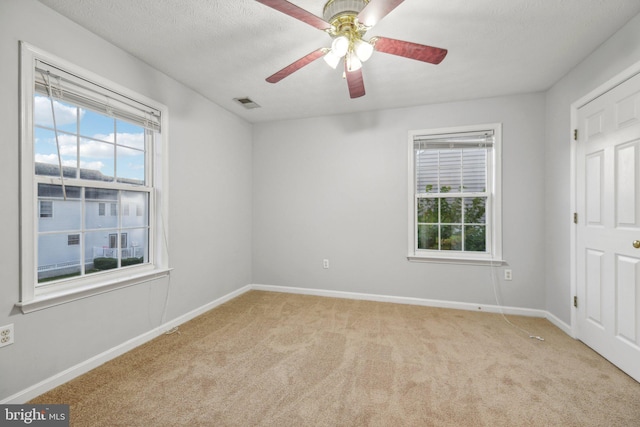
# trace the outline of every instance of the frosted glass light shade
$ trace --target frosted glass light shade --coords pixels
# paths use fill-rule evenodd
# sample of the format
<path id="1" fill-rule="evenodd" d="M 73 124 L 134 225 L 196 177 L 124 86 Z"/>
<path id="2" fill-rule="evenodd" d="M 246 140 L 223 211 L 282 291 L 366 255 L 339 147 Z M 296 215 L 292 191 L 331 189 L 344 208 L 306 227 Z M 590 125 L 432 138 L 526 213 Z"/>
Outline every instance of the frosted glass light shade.
<path id="1" fill-rule="evenodd" d="M 368 60 L 371 56 L 375 48 L 368 42 L 360 39 L 355 42 L 354 47 L 355 52 L 360 61 L 364 62 Z"/>
<path id="2" fill-rule="evenodd" d="M 327 52 L 323 58 L 328 65 L 334 69 L 336 69 L 338 64 L 340 61 L 341 57 L 337 55 L 331 50 Z"/>
<path id="3" fill-rule="evenodd" d="M 338 36 L 333 40 L 332 45 L 332 52 L 336 55 L 341 58 L 341 57 L 345 56 L 349 49 L 349 39 L 345 36 Z"/>

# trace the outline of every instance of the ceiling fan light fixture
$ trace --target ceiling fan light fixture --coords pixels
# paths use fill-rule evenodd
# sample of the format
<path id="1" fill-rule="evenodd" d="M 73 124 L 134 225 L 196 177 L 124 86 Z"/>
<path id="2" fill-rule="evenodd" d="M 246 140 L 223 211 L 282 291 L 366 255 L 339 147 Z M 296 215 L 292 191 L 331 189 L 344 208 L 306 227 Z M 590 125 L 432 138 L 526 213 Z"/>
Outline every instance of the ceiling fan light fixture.
<path id="1" fill-rule="evenodd" d="M 362 63 L 361 61 L 355 53 L 351 52 L 347 55 L 346 59 L 347 63 L 347 67 L 348 72 L 351 72 L 356 71 L 362 68 Z"/>
<path id="2" fill-rule="evenodd" d="M 337 55 L 332 51 L 334 50 L 329 50 L 325 55 L 323 58 L 325 61 L 331 68 L 336 69 L 341 59 L 341 57 Z"/>
<path id="3" fill-rule="evenodd" d="M 345 56 L 349 49 L 350 42 L 347 36 L 341 35 L 333 39 L 331 50 L 334 54 L 340 58 Z"/>
<path id="4" fill-rule="evenodd" d="M 354 51 L 358 58 L 362 62 L 366 62 L 372 55 L 374 48 L 372 44 L 362 39 L 357 39 L 354 44 Z"/>

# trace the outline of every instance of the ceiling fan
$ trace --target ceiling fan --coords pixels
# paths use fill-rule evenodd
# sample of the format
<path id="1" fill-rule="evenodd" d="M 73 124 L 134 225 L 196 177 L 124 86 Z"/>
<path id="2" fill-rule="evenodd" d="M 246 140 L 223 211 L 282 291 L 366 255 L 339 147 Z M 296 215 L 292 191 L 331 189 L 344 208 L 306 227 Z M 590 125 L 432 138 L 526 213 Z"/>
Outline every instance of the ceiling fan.
<path id="1" fill-rule="evenodd" d="M 362 71 L 362 63 L 369 59 L 374 51 L 386 53 L 434 64 L 439 64 L 447 54 L 448 50 L 384 37 L 374 37 L 369 40 L 364 39 L 365 33 L 405 0 L 328 0 L 324 7 L 323 19 L 285 0 L 256 0 L 259 2 L 274 9 L 328 33 L 333 40 L 330 48 L 320 48 L 299 59 L 267 78 L 267 82 L 276 83 L 305 66 L 322 57 L 334 70 L 342 60 L 344 64 L 344 74 L 346 78 L 351 99 L 365 95 Z"/>

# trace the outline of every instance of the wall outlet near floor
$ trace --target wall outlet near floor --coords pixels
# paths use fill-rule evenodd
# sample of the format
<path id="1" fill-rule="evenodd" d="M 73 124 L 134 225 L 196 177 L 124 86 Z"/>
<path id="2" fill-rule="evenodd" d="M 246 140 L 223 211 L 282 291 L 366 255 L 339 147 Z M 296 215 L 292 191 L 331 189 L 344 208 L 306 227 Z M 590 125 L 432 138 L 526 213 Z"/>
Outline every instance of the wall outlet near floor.
<path id="1" fill-rule="evenodd" d="M 513 280 L 512 279 L 512 270 L 510 269 L 505 269 L 504 272 L 504 280 L 509 281 Z"/>
<path id="2" fill-rule="evenodd" d="M 329 260 L 327 259 L 323 259 L 323 267 L 324 269 L 328 269 L 329 267 Z"/>
<path id="3" fill-rule="evenodd" d="M 0 327 L 0 347 L 8 346 L 14 342 L 14 324 L 4 326 Z"/>

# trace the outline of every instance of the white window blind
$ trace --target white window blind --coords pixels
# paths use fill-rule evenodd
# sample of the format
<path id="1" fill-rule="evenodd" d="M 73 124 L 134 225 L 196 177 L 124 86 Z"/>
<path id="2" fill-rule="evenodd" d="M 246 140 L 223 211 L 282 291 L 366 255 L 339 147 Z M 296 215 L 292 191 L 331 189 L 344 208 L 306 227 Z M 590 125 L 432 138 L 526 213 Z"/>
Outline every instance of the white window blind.
<path id="1" fill-rule="evenodd" d="M 494 143 L 494 131 L 487 131 L 436 135 L 418 136 L 414 138 L 414 154 L 416 174 L 416 193 L 466 192 L 479 193 L 487 191 L 487 170 L 488 150 L 492 148 Z"/>
<path id="2" fill-rule="evenodd" d="M 148 130 L 161 132 L 161 114 L 158 110 L 92 82 L 37 59 L 35 70 L 35 88 L 36 92 L 46 96 L 50 96 L 55 99 L 68 102 L 97 112 L 141 126 Z"/>

